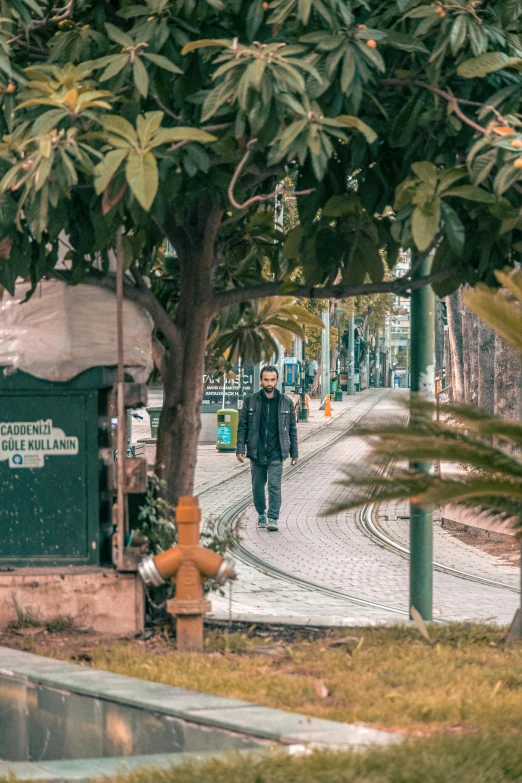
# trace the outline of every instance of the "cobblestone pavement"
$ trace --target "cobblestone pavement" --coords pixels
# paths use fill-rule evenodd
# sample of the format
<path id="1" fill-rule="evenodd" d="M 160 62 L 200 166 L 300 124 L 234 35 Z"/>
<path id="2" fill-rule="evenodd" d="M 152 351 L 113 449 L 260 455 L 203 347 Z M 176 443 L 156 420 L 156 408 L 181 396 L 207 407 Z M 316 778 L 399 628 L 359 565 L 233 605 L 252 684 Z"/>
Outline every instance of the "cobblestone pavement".
<path id="1" fill-rule="evenodd" d="M 330 507 L 351 493 L 336 483 L 343 475 L 343 468 L 363 470 L 369 447 L 361 438 L 352 437 L 337 442 L 286 479 L 283 485 L 283 506 L 278 535 L 257 530 L 255 510 L 250 507 L 242 518 L 243 545 L 256 557 L 289 574 L 325 587 L 334 588 L 357 598 L 383 605 L 390 609 L 362 605 L 277 580 L 241 563 L 239 584 L 233 588 L 233 612 L 250 613 L 303 617 L 309 615 L 343 618 L 347 623 L 401 620 L 408 608 L 408 562 L 406 558 L 377 544 L 366 536 L 357 521 L 357 512 L 329 513 Z M 519 601 L 516 593 L 434 571 L 434 616 L 450 620 L 491 620 L 502 623 L 509 623 Z M 481 577 L 516 585 L 519 572 L 500 559 L 460 542 L 436 524 L 434 534 L 436 559 L 448 566 Z M 374 390 L 355 400 L 351 408 L 326 429 L 317 431 L 311 440 L 303 444 L 302 455 L 327 444 L 360 413 L 369 410 L 364 422 L 365 426 L 379 427 L 401 414 L 397 403 L 406 392 Z M 214 513 L 235 502 L 249 490 L 247 474 L 238 482 L 201 495 L 201 502 L 207 513 Z M 380 510 L 389 533 L 407 546 L 408 520 L 396 519 L 407 514 L 407 506 L 391 505 Z M 228 608 L 228 600 L 217 598 L 214 607 L 224 613 Z M 382 400 L 370 411 L 371 407 L 380 396 Z"/>
<path id="2" fill-rule="evenodd" d="M 276 577 L 241 561 L 238 566 L 239 577 L 232 590 L 232 605 L 228 597 L 212 596 L 214 615 L 227 616 L 231 607 L 233 616 L 253 620 L 263 618 L 275 621 L 350 625 L 407 621 L 409 575 L 407 558 L 378 544 L 367 536 L 359 522 L 358 512 L 330 513 L 329 509 L 351 492 L 335 483 L 343 478 L 345 468 L 355 471 L 363 470 L 369 453 L 368 446 L 361 438 L 335 439 L 364 413 L 364 426 L 380 426 L 401 415 L 398 402 L 405 399 L 406 391 L 377 389 L 364 392 L 335 405 L 335 417 L 328 421 L 316 409 L 310 423 L 299 424 L 301 460 L 324 446 L 332 445 L 284 478 L 280 532 L 276 534 L 256 530 L 256 512 L 250 506 L 241 517 L 242 545 L 256 558 L 289 575 L 289 580 Z M 517 593 L 434 571 L 434 617 L 449 620 L 490 620 L 502 623 L 510 623 L 519 600 Z M 217 454 L 214 447 L 200 448 L 196 488 L 205 518 L 222 514 L 250 493 L 250 470 L 238 464 L 234 455 Z M 511 585 L 518 585 L 518 571 L 501 559 L 459 541 L 435 523 L 434 530 L 435 559 L 455 569 Z M 408 504 L 393 503 L 379 508 L 379 522 L 390 538 L 407 547 L 409 518 Z M 343 596 L 331 596 L 322 591 L 330 588 L 343 592 Z M 315 583 L 313 588 L 292 582 L 293 578 Z"/>

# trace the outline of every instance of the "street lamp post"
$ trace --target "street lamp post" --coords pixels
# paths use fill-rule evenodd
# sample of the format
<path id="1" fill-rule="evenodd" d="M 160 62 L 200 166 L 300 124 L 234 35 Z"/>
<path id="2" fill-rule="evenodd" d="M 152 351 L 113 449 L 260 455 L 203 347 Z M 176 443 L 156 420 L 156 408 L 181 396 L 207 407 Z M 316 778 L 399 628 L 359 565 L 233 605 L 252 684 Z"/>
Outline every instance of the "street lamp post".
<path id="1" fill-rule="evenodd" d="M 430 285 L 412 291 L 411 304 L 411 394 L 423 399 L 434 400 L 435 326 L 435 295 Z M 433 513 L 410 501 L 410 608 L 414 607 L 420 614 L 424 620 L 432 620 L 433 607 Z M 431 463 L 423 461 L 412 461 L 409 467 L 419 473 L 431 473 Z M 431 258 L 427 256 L 417 271 L 415 277 L 424 277 L 430 274 Z"/>
<path id="2" fill-rule="evenodd" d="M 375 388 L 380 387 L 380 350 L 379 329 L 377 329 L 375 336 L 375 380 L 374 384 Z"/>
<path id="3" fill-rule="evenodd" d="M 242 366 L 241 357 L 238 361 L 239 386 L 238 393 L 238 400 L 237 402 L 238 410 L 242 410 L 244 399 L 244 376 Z"/>
<path id="4" fill-rule="evenodd" d="M 330 311 L 329 306 L 321 315 L 324 327 L 322 331 L 321 348 L 322 348 L 321 353 L 322 369 L 321 376 L 321 395 L 324 401 L 330 393 Z"/>
<path id="5" fill-rule="evenodd" d="M 370 334 L 369 325 L 367 324 L 365 332 L 365 336 L 366 350 L 365 354 L 366 376 L 366 388 L 369 389 L 370 387 Z"/>
<path id="6" fill-rule="evenodd" d="M 299 412 L 299 421 L 308 421 L 308 409 L 306 403 L 306 378 L 305 369 L 306 347 L 305 328 L 303 325 L 302 354 L 301 385 L 301 402 Z"/>
<path id="7" fill-rule="evenodd" d="M 355 395 L 355 378 L 354 380 L 355 368 L 354 343 L 354 336 L 355 326 L 353 309 L 350 316 L 349 325 L 348 352 L 348 395 Z"/>
<path id="8" fill-rule="evenodd" d="M 345 312 L 344 308 L 336 307 L 334 311 L 337 316 L 338 347 L 337 364 L 337 384 L 334 401 L 343 401 L 343 394 L 341 386 L 341 328 L 340 330 L 342 316 Z"/>

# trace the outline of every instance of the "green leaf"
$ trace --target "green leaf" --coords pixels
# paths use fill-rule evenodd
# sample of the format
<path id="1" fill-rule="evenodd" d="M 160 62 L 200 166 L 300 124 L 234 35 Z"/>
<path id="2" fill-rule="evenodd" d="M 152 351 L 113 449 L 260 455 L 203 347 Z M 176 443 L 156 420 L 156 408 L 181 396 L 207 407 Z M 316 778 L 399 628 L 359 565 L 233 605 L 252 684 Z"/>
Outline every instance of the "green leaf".
<path id="1" fill-rule="evenodd" d="M 183 70 L 166 57 L 162 55 L 144 52 L 143 56 L 162 69 L 167 70 L 173 73 L 178 74 L 183 74 Z"/>
<path id="2" fill-rule="evenodd" d="M 117 150 L 112 150 L 105 155 L 104 159 L 97 164 L 94 171 L 95 175 L 95 188 L 97 195 L 103 193 L 116 172 L 127 155 L 129 151 L 119 149 Z"/>
<path id="3" fill-rule="evenodd" d="M 227 39 L 201 39 L 196 41 L 192 41 L 186 44 L 183 48 L 181 52 L 182 55 L 185 55 L 193 51 L 203 48 L 215 47 L 222 48 L 224 47 L 229 48 L 231 43 L 231 41 Z"/>
<path id="4" fill-rule="evenodd" d="M 202 143 L 202 144 L 215 142 L 217 137 L 209 133 L 198 128 L 186 127 L 181 126 L 176 128 L 160 128 L 155 134 L 152 142 L 151 147 L 156 147 L 162 144 L 171 143 L 187 140 Z"/>
<path id="5" fill-rule="evenodd" d="M 348 93 L 351 87 L 356 71 L 356 65 L 355 56 L 351 46 L 348 46 L 344 55 L 341 73 L 341 89 L 344 93 Z"/>
<path id="6" fill-rule="evenodd" d="M 454 168 L 448 169 L 438 173 L 439 178 L 439 182 L 437 190 L 437 193 L 443 195 L 446 190 L 456 182 L 467 176 L 467 171 L 463 168 L 458 168 Z"/>
<path id="7" fill-rule="evenodd" d="M 158 187 L 158 173 L 157 164 L 153 154 L 149 152 L 142 153 L 131 151 L 128 157 L 126 167 L 126 177 L 130 187 L 137 200 L 145 211 L 149 211 L 156 195 Z"/>
<path id="8" fill-rule="evenodd" d="M 301 225 L 298 225 L 290 231 L 285 241 L 282 252 L 283 257 L 289 259 L 294 259 L 299 257 L 299 251 L 304 232 Z"/>
<path id="9" fill-rule="evenodd" d="M 493 203 L 497 200 L 495 195 L 483 189 L 473 185 L 462 185 L 445 191 L 444 196 L 454 196 L 472 201 L 484 203 Z"/>
<path id="10" fill-rule="evenodd" d="M 438 177 L 437 176 L 437 170 L 435 165 L 428 161 L 414 162 L 411 167 L 417 177 L 427 184 L 434 191 L 436 187 Z"/>
<path id="11" fill-rule="evenodd" d="M 377 134 L 371 127 L 357 117 L 346 115 L 340 115 L 336 117 L 336 121 L 343 123 L 343 124 L 356 129 L 364 135 L 368 143 L 371 144 L 377 139 Z"/>
<path id="12" fill-rule="evenodd" d="M 298 16 L 300 20 L 304 25 L 308 24 L 310 14 L 313 4 L 313 0 L 298 0 Z"/>
<path id="13" fill-rule="evenodd" d="M 504 52 L 488 52 L 467 60 L 460 64 L 457 70 L 458 75 L 467 78 L 481 78 L 492 72 L 494 72 L 503 68 L 516 58 L 509 58 Z"/>
<path id="14" fill-rule="evenodd" d="M 91 70 L 94 70 L 105 67 L 121 57 L 121 54 L 114 54 L 105 56 L 92 60 L 86 61 L 83 65 Z"/>
<path id="15" fill-rule="evenodd" d="M 478 185 L 487 178 L 496 164 L 498 153 L 497 149 L 494 148 L 483 154 L 476 156 L 472 162 L 471 167 L 472 181 L 473 179 L 475 185 Z"/>
<path id="16" fill-rule="evenodd" d="M 522 179 L 522 169 L 515 169 L 511 162 L 509 164 L 502 167 L 497 174 L 494 181 L 493 186 L 496 192 L 501 195 L 505 192 L 516 182 Z"/>
<path id="17" fill-rule="evenodd" d="M 458 256 L 462 253 L 465 242 L 465 229 L 463 224 L 455 210 L 450 205 L 443 202 L 441 207 L 445 233 L 447 240 L 452 251 Z"/>
<path id="18" fill-rule="evenodd" d="M 338 217 L 355 211 L 357 204 L 357 202 L 352 195 L 344 194 L 331 196 L 325 205 L 322 212 L 322 216 L 329 218 L 332 217 Z"/>
<path id="19" fill-rule="evenodd" d="M 384 278 L 385 270 L 384 262 L 378 246 L 364 235 L 360 235 L 358 239 L 358 253 L 364 260 L 368 275 L 373 283 L 381 282 Z"/>
<path id="20" fill-rule="evenodd" d="M 42 114 L 36 119 L 32 127 L 32 132 L 34 136 L 36 136 L 47 133 L 55 128 L 60 120 L 69 114 L 63 109 L 53 109 Z"/>
<path id="21" fill-rule="evenodd" d="M 439 199 L 434 199 L 429 209 L 417 207 L 414 210 L 412 216 L 412 233 L 413 239 L 418 250 L 422 252 L 428 249 L 432 244 L 438 231 L 440 219 L 441 204 Z"/>
<path id="22" fill-rule="evenodd" d="M 164 111 L 154 111 L 152 112 L 148 112 L 144 115 L 138 115 L 136 122 L 137 131 L 141 146 L 146 147 L 154 133 L 158 131 L 164 116 Z"/>
<path id="23" fill-rule="evenodd" d="M 124 47 L 133 47 L 135 44 L 134 40 L 128 35 L 121 30 L 121 29 L 110 23 L 105 23 L 105 27 L 108 35 L 111 40 L 116 43 Z"/>
<path id="24" fill-rule="evenodd" d="M 467 24 L 467 18 L 465 14 L 462 14 L 458 16 L 453 24 L 450 36 L 450 42 L 452 53 L 455 56 L 462 46 L 466 38 Z"/>
<path id="25" fill-rule="evenodd" d="M 395 31 L 388 31 L 384 40 L 383 41 L 384 44 L 389 44 L 398 49 L 409 52 L 417 52 L 428 53 L 429 51 L 419 39 L 412 35 Z"/>
<path id="26" fill-rule="evenodd" d="M 137 146 L 138 140 L 135 129 L 129 121 L 119 115 L 105 115 L 99 119 L 101 126 L 110 132 L 122 137 L 124 139 L 129 142 L 130 145 Z"/>
<path id="27" fill-rule="evenodd" d="M 261 0 L 250 0 L 249 8 L 246 19 L 246 23 L 247 35 L 250 41 L 252 41 L 263 21 L 264 16 L 263 1 Z"/>
<path id="28" fill-rule="evenodd" d="M 134 82 L 138 90 L 143 97 L 146 98 L 148 94 L 149 84 L 149 79 L 147 71 L 140 57 L 136 57 L 134 61 L 133 70 L 133 74 Z"/>
<path id="29" fill-rule="evenodd" d="M 129 58 L 127 54 L 117 55 L 113 60 L 106 68 L 99 78 L 99 82 L 104 82 L 120 73 L 122 69 L 126 66 L 129 61 Z"/>

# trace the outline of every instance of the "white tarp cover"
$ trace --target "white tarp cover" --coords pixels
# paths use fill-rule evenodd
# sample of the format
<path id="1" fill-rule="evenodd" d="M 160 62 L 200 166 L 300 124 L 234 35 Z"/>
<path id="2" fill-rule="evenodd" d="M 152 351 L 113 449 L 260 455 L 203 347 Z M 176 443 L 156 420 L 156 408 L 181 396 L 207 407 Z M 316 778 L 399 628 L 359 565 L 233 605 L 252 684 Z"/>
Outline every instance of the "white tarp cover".
<path id="1" fill-rule="evenodd" d="M 38 378 L 51 381 L 67 381 L 93 366 L 117 366 L 116 296 L 112 291 L 83 284 L 68 286 L 62 281 L 42 281 L 29 301 L 22 303 L 30 287 L 27 283 L 17 284 L 14 298 L 5 292 L 0 303 L 0 367 L 22 370 Z M 127 372 L 138 382 L 146 382 L 153 367 L 151 342 L 153 325 L 150 315 L 133 302 L 124 300 L 123 308 L 124 326 L 124 355 Z"/>

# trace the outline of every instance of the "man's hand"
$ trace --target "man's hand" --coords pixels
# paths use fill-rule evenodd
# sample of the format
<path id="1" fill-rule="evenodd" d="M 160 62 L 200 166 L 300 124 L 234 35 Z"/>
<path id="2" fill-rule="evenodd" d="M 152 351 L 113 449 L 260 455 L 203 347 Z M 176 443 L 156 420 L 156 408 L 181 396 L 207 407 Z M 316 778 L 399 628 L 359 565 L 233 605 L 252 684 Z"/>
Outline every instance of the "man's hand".
<path id="1" fill-rule="evenodd" d="M 292 458 L 291 461 L 291 465 L 293 466 L 298 463 L 298 458 Z"/>
<path id="2" fill-rule="evenodd" d="M 237 454 L 236 456 L 239 462 L 244 463 L 245 461 L 245 454 Z"/>

